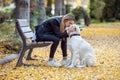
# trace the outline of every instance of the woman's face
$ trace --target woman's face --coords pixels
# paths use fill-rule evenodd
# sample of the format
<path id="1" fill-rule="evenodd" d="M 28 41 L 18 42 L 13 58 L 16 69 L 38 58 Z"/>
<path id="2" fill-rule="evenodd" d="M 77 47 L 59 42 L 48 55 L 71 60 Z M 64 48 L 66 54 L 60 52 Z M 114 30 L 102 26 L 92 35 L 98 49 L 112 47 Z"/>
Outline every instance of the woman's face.
<path id="1" fill-rule="evenodd" d="M 74 20 L 69 20 L 65 22 L 65 27 L 69 27 L 70 25 L 74 24 Z"/>

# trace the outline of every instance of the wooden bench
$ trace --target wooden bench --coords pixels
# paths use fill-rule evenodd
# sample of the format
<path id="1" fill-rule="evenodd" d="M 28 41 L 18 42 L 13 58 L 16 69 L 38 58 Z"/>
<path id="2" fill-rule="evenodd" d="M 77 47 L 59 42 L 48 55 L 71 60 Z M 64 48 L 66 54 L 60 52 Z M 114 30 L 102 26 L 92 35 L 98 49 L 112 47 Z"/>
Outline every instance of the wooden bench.
<path id="1" fill-rule="evenodd" d="M 26 60 L 32 60 L 31 55 L 31 54 L 33 50 L 33 48 L 40 47 L 44 47 L 49 45 L 53 42 L 49 41 L 39 42 L 32 42 L 32 38 L 33 34 L 32 30 L 31 29 L 28 21 L 26 20 L 28 19 L 17 19 L 16 22 L 16 28 L 22 40 L 22 44 L 23 42 L 22 47 L 22 48 L 19 54 L 19 56 L 16 66 L 20 66 L 24 64 L 25 65 L 23 62 L 23 58 L 26 51 L 29 50 L 28 53 Z M 29 43 L 28 44 L 27 40 L 30 40 L 31 42 Z"/>

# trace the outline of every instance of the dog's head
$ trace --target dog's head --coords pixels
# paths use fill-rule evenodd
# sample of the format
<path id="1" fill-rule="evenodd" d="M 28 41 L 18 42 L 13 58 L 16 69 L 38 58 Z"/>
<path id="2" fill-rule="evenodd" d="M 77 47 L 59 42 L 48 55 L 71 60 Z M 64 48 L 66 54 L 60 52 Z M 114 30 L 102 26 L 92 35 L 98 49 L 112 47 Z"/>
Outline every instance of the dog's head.
<path id="1" fill-rule="evenodd" d="M 65 29 L 67 30 L 75 28 L 75 31 L 74 32 L 70 32 L 69 35 L 70 36 L 75 34 L 79 34 L 80 36 L 80 29 L 78 25 L 74 24 L 71 25 Z"/>

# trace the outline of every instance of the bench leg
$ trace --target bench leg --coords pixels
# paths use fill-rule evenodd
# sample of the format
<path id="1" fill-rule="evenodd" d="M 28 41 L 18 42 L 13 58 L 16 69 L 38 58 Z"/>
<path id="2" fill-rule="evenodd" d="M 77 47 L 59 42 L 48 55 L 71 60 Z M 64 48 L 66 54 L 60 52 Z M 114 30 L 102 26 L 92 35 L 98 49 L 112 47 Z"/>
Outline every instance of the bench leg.
<path id="1" fill-rule="evenodd" d="M 33 50 L 33 48 L 29 50 L 26 60 L 32 60 L 31 54 Z"/>
<path id="2" fill-rule="evenodd" d="M 24 48 L 20 51 L 19 55 L 20 53 L 20 55 L 17 62 L 16 66 L 21 66 L 23 63 L 22 59 L 23 59 L 26 49 Z"/>
<path id="3" fill-rule="evenodd" d="M 29 50 L 26 60 L 37 60 L 39 59 L 35 59 L 31 57 L 31 56 L 33 49 L 33 48 Z"/>

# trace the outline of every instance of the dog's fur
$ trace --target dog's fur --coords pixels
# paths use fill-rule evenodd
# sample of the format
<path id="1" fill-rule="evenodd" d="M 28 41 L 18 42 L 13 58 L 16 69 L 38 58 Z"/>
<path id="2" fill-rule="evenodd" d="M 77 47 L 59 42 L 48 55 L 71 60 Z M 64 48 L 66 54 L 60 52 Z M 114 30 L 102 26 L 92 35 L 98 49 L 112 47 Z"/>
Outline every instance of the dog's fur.
<path id="1" fill-rule="evenodd" d="M 88 66 L 89 67 L 95 66 L 96 62 L 96 57 L 95 56 L 93 47 L 86 41 L 80 36 L 76 35 L 75 35 L 71 37 L 70 38 L 68 41 L 67 46 L 70 51 L 71 51 L 71 58 L 70 59 L 65 66 L 68 68 L 73 68 L 74 66 L 79 67 L 79 68 Z M 80 34 L 80 28 L 75 24 L 71 25 L 71 26 L 66 28 L 66 30 L 73 28 L 77 29 L 74 31 L 76 32 L 72 32 L 68 35 L 70 36 L 74 34 Z"/>

